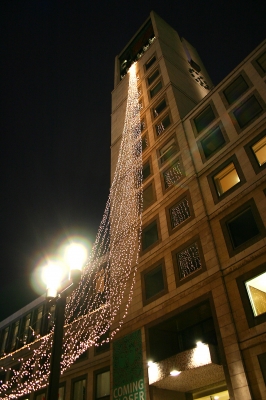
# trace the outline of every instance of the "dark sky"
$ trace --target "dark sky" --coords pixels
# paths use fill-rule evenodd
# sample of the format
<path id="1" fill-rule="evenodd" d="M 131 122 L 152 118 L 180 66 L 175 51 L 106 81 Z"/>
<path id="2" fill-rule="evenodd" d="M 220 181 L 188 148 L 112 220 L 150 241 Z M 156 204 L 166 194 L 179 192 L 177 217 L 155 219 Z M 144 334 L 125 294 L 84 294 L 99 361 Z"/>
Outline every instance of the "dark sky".
<path id="1" fill-rule="evenodd" d="M 81 234 L 93 241 L 104 210 L 109 191 L 110 131 L 111 93 L 113 88 L 114 58 L 124 47 L 153 10 L 171 25 L 197 49 L 214 83 L 218 83 L 252 51 L 265 37 L 265 1 L 226 0 L 182 1 L 172 0 L 123 2 L 112 0 L 99 1 L 79 0 L 72 1 L 46 0 L 2 0 L 0 7 L 1 77 L 1 131 L 0 161 L 1 165 L 0 220 L 0 321 L 35 298 L 36 294 L 31 287 L 31 274 L 42 254 L 56 249 L 60 240 L 68 235 Z"/>

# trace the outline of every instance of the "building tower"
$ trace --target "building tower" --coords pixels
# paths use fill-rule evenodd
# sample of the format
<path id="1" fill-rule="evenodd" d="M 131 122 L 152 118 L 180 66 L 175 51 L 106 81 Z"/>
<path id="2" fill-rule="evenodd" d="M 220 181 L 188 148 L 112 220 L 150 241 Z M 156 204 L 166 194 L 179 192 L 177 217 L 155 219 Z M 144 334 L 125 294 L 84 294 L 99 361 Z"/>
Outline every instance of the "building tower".
<path id="1" fill-rule="evenodd" d="M 143 226 L 140 259 L 133 300 L 126 322 L 114 341 L 113 352 L 113 398 L 123 398 L 134 392 L 132 386 L 139 378 L 128 365 L 128 378 L 124 373 L 116 379 L 116 352 L 123 358 L 123 348 L 127 353 L 136 331 L 140 330 L 140 345 L 143 349 L 145 393 L 149 399 L 252 399 L 262 399 L 265 392 L 260 364 L 264 366 L 264 380 L 265 376 L 266 345 L 261 344 L 266 331 L 262 321 L 266 321 L 265 250 L 266 203 L 265 198 L 265 86 L 261 80 L 265 75 L 265 44 L 255 52 L 214 89 L 206 70 L 195 49 L 155 13 L 151 12 L 150 17 L 116 58 L 114 85 L 112 97 L 111 152 L 111 173 L 113 177 L 124 122 L 128 83 L 128 67 L 137 60 L 137 68 L 143 151 Z M 143 398 L 140 390 L 137 398 Z"/>

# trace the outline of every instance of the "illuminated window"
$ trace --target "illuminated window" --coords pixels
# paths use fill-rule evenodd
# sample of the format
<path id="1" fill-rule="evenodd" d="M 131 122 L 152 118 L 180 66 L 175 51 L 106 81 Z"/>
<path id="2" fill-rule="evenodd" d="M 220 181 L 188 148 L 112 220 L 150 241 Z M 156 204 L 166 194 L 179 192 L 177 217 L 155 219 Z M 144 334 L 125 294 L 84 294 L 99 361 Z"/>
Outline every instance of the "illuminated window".
<path id="1" fill-rule="evenodd" d="M 169 209 L 171 228 L 173 229 L 179 226 L 191 217 L 189 202 L 187 197 L 185 197 Z"/>
<path id="2" fill-rule="evenodd" d="M 215 115 L 211 105 L 208 105 L 195 119 L 194 117 L 194 122 L 197 132 L 199 133 L 204 129 L 215 119 Z"/>
<path id="3" fill-rule="evenodd" d="M 184 177 L 183 168 L 182 170 L 181 162 L 178 158 L 173 164 L 172 166 L 167 169 L 162 173 L 164 188 L 167 189 L 176 184 Z"/>
<path id="4" fill-rule="evenodd" d="M 168 114 L 162 119 L 163 120 L 159 122 L 161 123 L 155 125 L 156 132 L 157 136 L 160 136 L 166 129 L 171 123 L 170 116 Z"/>
<path id="5" fill-rule="evenodd" d="M 81 379 L 76 380 L 73 382 L 72 391 L 72 395 L 71 399 L 74 400 L 85 400 L 86 398 L 86 380 L 85 378 L 81 378 Z"/>
<path id="6" fill-rule="evenodd" d="M 159 162 L 161 165 L 165 163 L 170 158 L 175 154 L 178 152 L 178 147 L 175 138 L 172 138 L 162 147 L 159 149 Z"/>
<path id="7" fill-rule="evenodd" d="M 151 204 L 153 204 L 156 199 L 155 194 L 154 186 L 153 182 L 147 186 L 143 189 L 143 208 L 144 212 Z"/>
<path id="8" fill-rule="evenodd" d="M 244 78 L 241 75 L 231 83 L 223 92 L 228 104 L 230 104 L 234 103 L 237 99 L 241 97 L 243 93 L 245 93 L 249 88 L 248 84 L 247 83 Z"/>
<path id="9" fill-rule="evenodd" d="M 201 147 L 204 155 L 206 159 L 213 155 L 214 154 L 221 148 L 226 144 L 226 141 L 220 126 L 217 126 L 211 130 L 210 131 L 200 142 Z"/>
<path id="10" fill-rule="evenodd" d="M 165 271 L 163 260 L 162 260 L 155 266 L 153 266 L 142 272 L 142 277 L 143 297 L 143 301 L 144 305 L 164 295 L 167 291 L 167 287 Z"/>
<path id="11" fill-rule="evenodd" d="M 266 136 L 264 136 L 264 137 L 252 146 L 252 149 L 259 165 L 260 166 L 261 166 L 266 163 Z"/>
<path id="12" fill-rule="evenodd" d="M 148 80 L 148 85 L 151 85 L 160 74 L 159 69 L 157 69 L 148 77 L 147 82 Z"/>
<path id="13" fill-rule="evenodd" d="M 167 107 L 167 104 L 165 99 L 164 99 L 160 101 L 159 104 L 156 105 L 153 109 L 153 115 L 155 118 L 160 115 L 163 110 Z"/>
<path id="14" fill-rule="evenodd" d="M 179 280 L 181 280 L 185 278 L 194 273 L 202 268 L 202 264 L 201 260 L 200 255 L 198 244 L 196 241 L 195 243 L 193 243 L 176 254 L 176 261 L 177 263 Z"/>
<path id="15" fill-rule="evenodd" d="M 259 102 L 255 96 L 256 95 L 252 95 L 233 111 L 233 114 L 240 128 L 243 128 L 256 118 L 256 117 L 260 115 L 263 110 L 263 109 Z"/>
<path id="16" fill-rule="evenodd" d="M 99 400 L 105 400 L 110 399 L 110 371 L 104 371 L 106 372 L 98 373 L 96 375 L 96 399 Z"/>
<path id="17" fill-rule="evenodd" d="M 154 55 L 145 65 L 146 71 L 154 64 L 156 60 L 156 56 Z"/>
<path id="18" fill-rule="evenodd" d="M 144 228 L 143 227 L 142 236 L 142 249 L 143 251 L 147 249 L 159 241 L 159 237 L 157 224 L 157 220 L 154 220 L 148 225 Z"/>
<path id="19" fill-rule="evenodd" d="M 231 162 L 217 174 L 213 177 L 215 184 L 216 188 L 219 196 L 223 195 L 223 194 L 236 185 L 240 182 L 240 179 L 234 164 L 235 163 Z"/>
<path id="20" fill-rule="evenodd" d="M 151 89 L 150 90 L 150 97 L 153 98 L 162 88 L 162 84 L 161 80 Z"/>
<path id="21" fill-rule="evenodd" d="M 245 282 L 245 284 L 249 299 L 252 309 L 254 316 L 256 317 L 261 314 L 266 313 L 266 272 L 263 273 Z"/>

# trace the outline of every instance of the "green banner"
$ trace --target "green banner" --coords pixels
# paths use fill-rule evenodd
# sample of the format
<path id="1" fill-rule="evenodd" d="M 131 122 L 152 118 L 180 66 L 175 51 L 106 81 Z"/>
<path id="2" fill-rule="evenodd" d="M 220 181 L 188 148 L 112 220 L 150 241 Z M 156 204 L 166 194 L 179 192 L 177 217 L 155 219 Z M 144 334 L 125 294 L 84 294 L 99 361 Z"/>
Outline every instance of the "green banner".
<path id="1" fill-rule="evenodd" d="M 143 360 L 142 353 L 142 348 L 141 331 L 138 330 L 118 340 L 114 341 L 113 346 L 113 400 L 146 400 L 144 382 Z"/>

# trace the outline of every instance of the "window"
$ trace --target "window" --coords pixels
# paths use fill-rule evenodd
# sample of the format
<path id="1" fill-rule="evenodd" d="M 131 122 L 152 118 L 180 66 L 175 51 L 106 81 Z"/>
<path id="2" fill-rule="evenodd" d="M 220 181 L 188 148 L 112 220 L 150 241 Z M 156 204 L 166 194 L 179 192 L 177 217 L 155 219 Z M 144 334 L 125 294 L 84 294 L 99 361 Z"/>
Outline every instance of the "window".
<path id="1" fill-rule="evenodd" d="M 182 168 L 180 159 L 177 159 L 173 164 L 172 166 L 167 169 L 162 173 L 163 181 L 164 188 L 167 189 L 176 184 L 184 177 L 183 169 Z"/>
<path id="2" fill-rule="evenodd" d="M 145 227 L 143 228 L 142 235 L 142 251 L 146 250 L 157 243 L 159 240 L 159 236 L 157 224 L 158 224 L 157 220 L 154 220 Z"/>
<path id="3" fill-rule="evenodd" d="M 175 205 L 169 208 L 168 213 L 169 211 L 171 229 L 178 227 L 191 217 L 190 204 L 190 203 L 187 197 L 183 197 L 182 199 L 178 201 Z"/>
<path id="4" fill-rule="evenodd" d="M 178 152 L 178 147 L 175 138 L 173 138 L 171 139 L 159 149 L 159 164 L 163 164 L 168 160 L 175 154 Z"/>
<path id="5" fill-rule="evenodd" d="M 265 77 L 264 76 L 266 72 L 266 51 L 264 51 L 257 59 L 252 62 L 253 65 L 257 71 L 260 75 L 261 77 Z"/>
<path id="6" fill-rule="evenodd" d="M 147 82 L 148 80 L 148 85 L 151 85 L 160 74 L 159 69 L 157 69 L 148 77 Z"/>
<path id="7" fill-rule="evenodd" d="M 46 390 L 42 390 L 42 391 L 37 392 L 34 397 L 34 400 L 45 400 L 46 398 Z"/>
<path id="8" fill-rule="evenodd" d="M 223 133 L 221 129 L 221 126 L 217 126 L 212 129 L 209 132 L 200 142 L 200 150 L 202 149 L 203 156 L 204 159 L 208 159 L 209 157 L 213 155 L 219 150 L 226 144 L 226 141 Z"/>
<path id="9" fill-rule="evenodd" d="M 242 102 L 240 106 L 235 109 L 232 113 L 233 116 L 236 120 L 240 128 L 244 128 L 246 126 L 262 113 L 263 109 L 261 105 L 257 99 L 255 95 L 253 95 L 249 97 L 249 98 Z"/>
<path id="10" fill-rule="evenodd" d="M 36 310 L 35 320 L 34 329 L 36 335 L 40 334 L 41 332 L 42 319 L 43 313 L 43 308 L 42 306 L 40 307 Z"/>
<path id="11" fill-rule="evenodd" d="M 170 116 L 167 114 L 162 120 L 160 123 L 155 125 L 156 133 L 157 136 L 160 136 L 171 123 Z"/>
<path id="12" fill-rule="evenodd" d="M 15 322 L 12 327 L 12 336 L 10 346 L 10 351 L 14 351 L 17 347 L 18 343 L 18 339 L 19 327 L 20 322 L 19 320 Z"/>
<path id="13" fill-rule="evenodd" d="M 243 307 L 246 315 L 249 328 L 262 323 L 266 321 L 266 264 L 264 263 L 238 277 L 236 280 L 239 291 L 240 297 L 243 303 Z"/>
<path id="14" fill-rule="evenodd" d="M 258 211 L 255 203 L 253 199 L 251 199 L 245 203 L 220 221 L 227 247 L 230 257 L 244 250 L 249 246 L 255 243 L 262 238 L 265 237 L 266 231 Z"/>
<path id="15" fill-rule="evenodd" d="M 150 90 L 150 97 L 153 98 L 162 88 L 162 82 L 161 80 L 151 89 Z"/>
<path id="16" fill-rule="evenodd" d="M 167 104 L 165 99 L 164 99 L 160 101 L 158 105 L 155 106 L 152 110 L 153 117 L 155 118 L 160 115 L 163 110 L 167 107 Z"/>
<path id="17" fill-rule="evenodd" d="M 245 285 L 254 316 L 256 317 L 261 314 L 266 313 L 266 272 L 263 273 L 250 279 L 245 282 Z"/>
<path id="18" fill-rule="evenodd" d="M 199 251 L 198 243 L 196 242 L 195 242 L 176 254 L 176 262 L 178 275 L 178 279 L 181 280 L 187 277 L 202 268 L 202 264 Z"/>
<path id="19" fill-rule="evenodd" d="M 249 88 L 249 86 L 245 79 L 244 79 L 242 75 L 241 75 L 233 81 L 223 92 L 224 95 L 229 105 L 233 103 L 245 93 Z"/>
<path id="20" fill-rule="evenodd" d="M 157 264 L 152 266 L 146 270 L 142 272 L 141 277 L 142 281 L 143 297 L 143 301 L 144 305 L 145 305 L 167 293 L 167 287 L 165 269 L 163 260 L 160 260 Z"/>
<path id="21" fill-rule="evenodd" d="M 148 178 L 151 174 L 151 169 L 150 162 L 149 160 L 147 161 L 143 164 L 143 168 L 142 172 L 143 176 L 143 181 Z"/>
<path id="22" fill-rule="evenodd" d="M 99 373 L 96 374 L 96 399 L 99 400 L 106 400 L 110 398 L 110 370 Z"/>
<path id="23" fill-rule="evenodd" d="M 195 119 L 194 117 L 194 122 L 197 132 L 198 133 L 199 133 L 203 130 L 215 119 L 215 115 L 213 109 L 211 105 L 208 105 Z"/>
<path id="24" fill-rule="evenodd" d="M 24 344 L 26 344 L 28 342 L 29 336 L 30 327 L 31 317 L 31 313 L 27 314 L 23 320 L 23 324 L 22 339 Z"/>
<path id="25" fill-rule="evenodd" d="M 261 166 L 266 163 L 266 136 L 264 136 L 264 137 L 252 146 L 252 149 L 259 165 L 260 166 Z"/>
<path id="26" fill-rule="evenodd" d="M 81 379 L 76 380 L 73 382 L 72 393 L 72 400 L 85 400 L 86 398 L 86 380 L 85 378 L 81 378 Z"/>
<path id="27" fill-rule="evenodd" d="M 141 132 L 143 132 L 146 128 L 146 123 L 144 117 L 141 121 Z"/>
<path id="28" fill-rule="evenodd" d="M 266 384 L 266 353 L 262 353 L 264 354 L 259 354 L 258 356 L 258 360 L 262 374 L 264 381 L 265 386 Z"/>
<path id="29" fill-rule="evenodd" d="M 142 137 L 142 151 L 144 151 L 148 146 L 149 148 L 148 138 L 146 134 L 145 133 Z"/>
<path id="30" fill-rule="evenodd" d="M 156 60 L 156 56 L 154 55 L 145 65 L 146 71 L 154 64 Z"/>
<path id="31" fill-rule="evenodd" d="M 2 355 L 6 352 L 7 342 L 9 331 L 9 327 L 6 327 L 1 333 L 1 342 L 0 355 Z"/>
<path id="32" fill-rule="evenodd" d="M 156 198 L 154 186 L 154 184 L 153 182 L 147 186 L 143 189 L 143 211 L 145 211 L 149 206 L 155 202 Z"/>
<path id="33" fill-rule="evenodd" d="M 110 350 L 110 342 L 109 338 L 110 334 L 109 328 L 106 332 L 101 335 L 97 341 L 97 345 L 95 345 L 94 350 L 95 355 L 97 355 L 101 354 Z"/>
<path id="34" fill-rule="evenodd" d="M 256 174 L 258 174 L 261 170 L 266 168 L 266 131 L 264 130 L 250 142 L 246 145 L 244 147 L 246 151 L 252 165 L 254 169 Z"/>
<path id="35" fill-rule="evenodd" d="M 215 185 L 219 196 L 223 195 L 223 194 L 236 185 L 240 182 L 240 179 L 238 175 L 237 171 L 233 162 L 231 162 L 216 175 L 215 175 L 213 179 L 214 179 Z"/>

